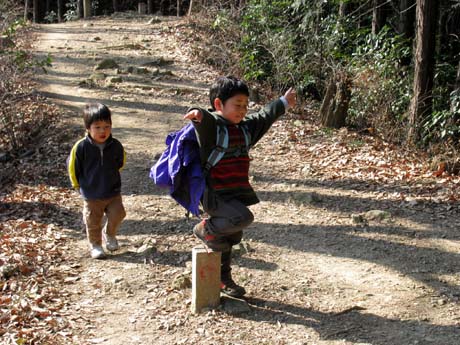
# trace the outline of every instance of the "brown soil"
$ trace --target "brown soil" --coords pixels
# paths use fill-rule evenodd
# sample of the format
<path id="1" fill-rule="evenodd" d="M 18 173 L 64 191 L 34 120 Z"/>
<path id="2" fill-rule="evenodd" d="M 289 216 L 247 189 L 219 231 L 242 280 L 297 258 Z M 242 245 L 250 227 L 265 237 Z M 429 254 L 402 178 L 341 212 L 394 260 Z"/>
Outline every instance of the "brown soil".
<path id="1" fill-rule="evenodd" d="M 183 210 L 147 177 L 154 157 L 162 151 L 166 134 L 183 126 L 182 115 L 190 105 L 206 106 L 208 85 L 218 74 L 207 66 L 193 62 L 184 32 L 187 22 L 174 18 L 158 18 L 149 23 L 149 17 L 120 16 L 41 26 L 35 46 L 38 54 L 52 53 L 54 61 L 49 73 L 41 76 L 43 93 L 61 107 L 64 119 L 74 130 L 74 135 L 62 147 L 67 150 L 84 132 L 79 112 L 85 102 L 104 102 L 113 111 L 113 133 L 125 146 L 128 158 L 123 174 L 123 193 L 127 217 L 120 230 L 121 249 L 102 261 L 90 260 L 79 215 L 70 230 L 69 249 L 76 260 L 63 268 L 69 272 L 68 285 L 64 287 L 64 295 L 68 295 L 67 311 L 73 327 L 73 343 L 78 344 L 314 344 L 322 345 L 355 344 L 407 345 L 412 344 L 454 345 L 460 342 L 460 293 L 458 204 L 403 202 L 395 199 L 394 193 L 407 192 L 403 183 L 386 184 L 355 178 L 331 178 L 314 172 L 324 167 L 328 159 L 308 161 L 307 152 L 284 138 L 293 122 L 291 115 L 280 121 L 253 151 L 252 174 L 253 184 L 262 202 L 252 207 L 256 220 L 246 231 L 244 239 L 251 251 L 235 259 L 234 278 L 248 290 L 247 301 L 251 311 L 241 313 L 224 307 L 198 315 L 190 313 L 191 289 L 175 286 L 178 276 L 190 274 L 191 248 L 198 243 L 190 231 L 196 220 L 186 220 Z M 102 58 L 114 58 L 120 70 L 102 70 L 108 75 L 105 80 L 78 85 L 94 74 L 94 68 Z M 334 144 L 328 136 L 318 136 L 311 124 L 307 146 Z M 388 211 L 387 218 L 370 219 L 354 216 L 370 210 Z M 78 216 L 81 201 L 76 193 L 71 207 Z M 122 82 L 109 82 L 110 76 L 121 77 Z M 147 71 L 141 69 L 150 61 Z"/>

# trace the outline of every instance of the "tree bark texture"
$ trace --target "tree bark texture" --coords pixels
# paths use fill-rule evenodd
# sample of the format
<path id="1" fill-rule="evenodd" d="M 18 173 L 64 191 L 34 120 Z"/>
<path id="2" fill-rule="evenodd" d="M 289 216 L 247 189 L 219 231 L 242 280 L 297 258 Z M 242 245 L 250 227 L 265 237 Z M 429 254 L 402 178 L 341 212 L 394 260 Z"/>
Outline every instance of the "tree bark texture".
<path id="1" fill-rule="evenodd" d="M 29 0 L 25 0 L 24 11 L 24 21 L 27 21 L 28 19 L 29 4 Z"/>
<path id="2" fill-rule="evenodd" d="M 457 69 L 456 82 L 456 88 L 457 90 L 460 89 L 460 59 L 458 65 Z"/>
<path id="3" fill-rule="evenodd" d="M 339 5 L 339 9 L 338 14 L 339 12 L 339 17 L 340 19 L 344 19 L 347 13 L 348 5 L 346 2 L 341 1 Z"/>
<path id="4" fill-rule="evenodd" d="M 377 35 L 386 23 L 386 19 L 387 15 L 386 11 L 386 7 L 385 5 L 387 0 L 373 0 L 373 8 L 372 29 L 372 33 Z"/>
<path id="5" fill-rule="evenodd" d="M 330 80 L 322 105 L 320 109 L 321 123 L 324 127 L 339 128 L 345 126 L 349 103 L 351 97 L 350 82 L 349 78 L 344 74 L 339 74 Z"/>
<path id="6" fill-rule="evenodd" d="M 64 7 L 63 0 L 57 0 L 57 15 L 58 21 L 59 23 L 63 21 Z"/>
<path id="7" fill-rule="evenodd" d="M 147 13 L 149 14 L 153 14 L 153 8 L 154 8 L 153 4 L 153 0 L 148 0 L 147 5 Z"/>
<path id="8" fill-rule="evenodd" d="M 83 9 L 84 17 L 85 19 L 91 17 L 91 0 L 83 0 Z"/>
<path id="9" fill-rule="evenodd" d="M 459 122 L 460 118 L 459 108 L 457 103 L 456 105 L 457 100 L 458 102 L 458 97 L 460 97 L 460 59 L 459 61 L 457 71 L 455 86 L 453 94 L 456 96 L 451 101 L 450 109 L 453 114 L 453 121 L 456 125 Z"/>
<path id="10" fill-rule="evenodd" d="M 83 0 L 77 0 L 77 14 L 78 18 L 83 18 Z"/>
<path id="11" fill-rule="evenodd" d="M 415 59 L 415 65 L 413 91 L 413 96 L 410 109 L 409 118 L 410 128 L 409 126 L 408 138 L 410 142 L 417 144 L 420 138 L 422 125 L 427 117 L 431 114 L 432 108 L 432 90 L 433 86 L 435 61 L 434 54 L 436 47 L 436 34 L 439 12 L 439 4 L 438 0 L 417 0 L 417 7 L 416 14 L 417 20 L 416 25 L 417 29 Z"/>
<path id="12" fill-rule="evenodd" d="M 34 23 L 38 23 L 39 19 L 39 0 L 33 0 L 33 21 Z"/>
<path id="13" fill-rule="evenodd" d="M 416 0 L 400 0 L 399 11 L 400 14 L 399 17 L 398 29 L 399 33 L 403 35 L 406 39 L 413 40 L 415 33 L 415 21 L 416 5 L 415 7 Z"/>

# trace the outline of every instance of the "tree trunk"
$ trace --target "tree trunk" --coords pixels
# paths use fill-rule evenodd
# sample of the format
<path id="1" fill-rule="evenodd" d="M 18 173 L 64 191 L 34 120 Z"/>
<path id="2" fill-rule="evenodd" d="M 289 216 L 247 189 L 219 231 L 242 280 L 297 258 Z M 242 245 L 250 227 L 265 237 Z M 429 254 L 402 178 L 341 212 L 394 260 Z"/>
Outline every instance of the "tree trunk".
<path id="1" fill-rule="evenodd" d="M 46 3 L 43 3 L 43 1 L 37 0 L 33 0 L 33 22 L 36 23 L 42 22 L 44 17 L 44 12 Z"/>
<path id="2" fill-rule="evenodd" d="M 402 34 L 405 38 L 409 40 L 413 40 L 415 33 L 415 16 L 416 8 L 415 4 L 416 0 L 400 0 L 399 11 L 399 21 L 398 26 L 399 30 L 399 34 Z"/>
<path id="3" fill-rule="evenodd" d="M 339 5 L 339 17 L 340 19 L 344 19 L 346 17 L 348 5 L 346 2 L 341 1 Z"/>
<path id="4" fill-rule="evenodd" d="M 83 0 L 77 0 L 77 14 L 78 18 L 83 18 L 84 14 L 83 13 Z"/>
<path id="5" fill-rule="evenodd" d="M 84 18 L 86 19 L 91 17 L 91 0 L 83 0 L 83 6 Z"/>
<path id="6" fill-rule="evenodd" d="M 147 5 L 147 13 L 149 14 L 153 14 L 153 0 L 148 0 Z"/>
<path id="7" fill-rule="evenodd" d="M 33 0 L 33 22 L 36 23 L 39 21 L 39 0 Z"/>
<path id="8" fill-rule="evenodd" d="M 377 35 L 386 23 L 386 18 L 387 14 L 386 11 L 385 4 L 387 0 L 373 0 L 373 8 L 372 29 L 372 33 Z"/>
<path id="9" fill-rule="evenodd" d="M 457 71 L 455 87 L 453 94 L 454 94 L 454 99 L 451 99 L 451 103 L 450 108 L 451 112 L 455 115 L 453 117 L 455 124 L 458 120 L 459 122 L 460 114 L 460 107 L 457 102 L 459 101 L 458 97 L 460 97 L 460 59 L 459 61 Z"/>
<path id="10" fill-rule="evenodd" d="M 349 77 L 344 74 L 339 74 L 331 79 L 327 88 L 325 96 L 320 110 L 321 124 L 326 127 L 337 128 L 345 126 L 351 94 Z"/>
<path id="11" fill-rule="evenodd" d="M 435 60 L 434 53 L 436 46 L 436 33 L 438 21 L 439 9 L 439 4 L 438 0 L 417 0 L 417 5 L 416 14 L 417 20 L 416 24 L 417 32 L 416 40 L 415 63 L 413 94 L 409 115 L 409 125 L 408 140 L 414 144 L 419 142 L 421 135 L 422 125 L 427 117 L 431 115 L 432 109 L 432 94 Z"/>
<path id="12" fill-rule="evenodd" d="M 337 25 L 340 27 L 345 22 L 346 18 L 348 12 L 347 12 L 349 8 L 348 3 L 341 1 L 339 5 L 337 21 Z"/>
<path id="13" fill-rule="evenodd" d="M 29 0 L 25 0 L 24 11 L 24 21 L 27 21 L 28 19 L 29 4 Z"/>
<path id="14" fill-rule="evenodd" d="M 116 11 L 117 13 L 119 9 L 118 8 L 118 0 L 113 0 L 113 10 L 114 14 Z"/>
<path id="15" fill-rule="evenodd" d="M 57 0 L 57 15 L 58 21 L 59 23 L 63 21 L 63 12 L 64 14 L 63 7 L 63 0 Z"/>
<path id="16" fill-rule="evenodd" d="M 457 67 L 456 83 L 456 88 L 457 90 L 460 89 L 460 61 L 459 59 L 458 69 Z"/>

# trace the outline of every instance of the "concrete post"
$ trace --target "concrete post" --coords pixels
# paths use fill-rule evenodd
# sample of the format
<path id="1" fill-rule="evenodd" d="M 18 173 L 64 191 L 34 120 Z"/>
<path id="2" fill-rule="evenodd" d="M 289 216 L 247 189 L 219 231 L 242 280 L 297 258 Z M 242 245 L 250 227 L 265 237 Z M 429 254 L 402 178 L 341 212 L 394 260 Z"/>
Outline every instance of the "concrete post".
<path id="1" fill-rule="evenodd" d="M 200 313 L 202 309 L 206 308 L 210 308 L 210 309 L 218 307 L 220 303 L 220 284 L 221 252 L 215 252 L 202 247 L 195 247 L 192 251 L 192 306 L 191 304 L 192 313 Z"/>

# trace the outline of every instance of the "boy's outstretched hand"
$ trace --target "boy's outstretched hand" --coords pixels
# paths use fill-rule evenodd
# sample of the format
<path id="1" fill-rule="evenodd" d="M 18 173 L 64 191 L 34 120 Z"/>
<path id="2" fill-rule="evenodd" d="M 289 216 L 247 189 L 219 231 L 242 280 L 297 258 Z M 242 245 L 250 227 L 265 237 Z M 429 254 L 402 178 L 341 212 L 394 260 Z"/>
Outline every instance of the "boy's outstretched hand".
<path id="1" fill-rule="evenodd" d="M 190 111 L 185 115 L 184 114 L 184 119 L 193 120 L 191 121 L 197 122 L 201 122 L 203 116 L 200 110 L 196 109 L 194 109 Z"/>
<path id="2" fill-rule="evenodd" d="M 288 103 L 290 108 L 294 107 L 296 104 L 296 92 L 295 88 L 292 87 L 288 89 L 284 95 L 284 96 Z"/>

